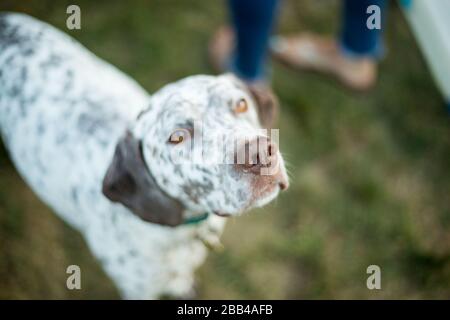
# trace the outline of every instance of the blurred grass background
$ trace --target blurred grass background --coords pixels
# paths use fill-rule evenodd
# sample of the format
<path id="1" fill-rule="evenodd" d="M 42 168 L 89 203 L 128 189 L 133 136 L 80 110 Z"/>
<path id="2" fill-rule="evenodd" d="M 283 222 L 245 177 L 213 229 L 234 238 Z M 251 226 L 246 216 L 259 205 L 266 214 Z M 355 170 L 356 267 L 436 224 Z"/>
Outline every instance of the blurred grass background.
<path id="1" fill-rule="evenodd" d="M 295 73 L 274 64 L 274 87 L 282 102 L 280 129 L 281 148 L 287 159 L 292 181 L 291 188 L 273 204 L 243 217 L 230 220 L 223 237 L 224 252 L 210 252 L 206 262 L 198 272 L 198 298 L 276 298 L 280 299 L 353 298 L 450 298 L 450 119 L 414 39 L 397 6 L 391 4 L 385 36 L 388 52 L 380 67 L 380 77 L 376 88 L 365 95 L 356 95 L 346 91 L 321 76 Z M 26 12 L 65 30 L 92 51 L 129 74 L 151 92 L 172 81 L 192 74 L 211 73 L 206 57 L 207 42 L 213 30 L 226 21 L 225 2 L 203 0 L 73 1 L 1 0 L 0 9 Z M 4 149 L 0 147 L 0 298 L 6 299 L 117 298 L 117 292 L 86 247 L 80 235 L 68 227 L 40 202 L 16 173 Z M 285 0 L 278 31 L 284 33 L 312 30 L 324 34 L 335 34 L 339 27 L 339 0 Z M 69 32 L 65 27 L 67 5 L 77 3 L 82 9 L 82 30 Z M 83 290 L 67 291 L 65 268 L 71 264 L 81 265 Z M 382 290 L 369 291 L 366 287 L 366 267 L 372 264 L 380 265 L 382 272 Z"/>

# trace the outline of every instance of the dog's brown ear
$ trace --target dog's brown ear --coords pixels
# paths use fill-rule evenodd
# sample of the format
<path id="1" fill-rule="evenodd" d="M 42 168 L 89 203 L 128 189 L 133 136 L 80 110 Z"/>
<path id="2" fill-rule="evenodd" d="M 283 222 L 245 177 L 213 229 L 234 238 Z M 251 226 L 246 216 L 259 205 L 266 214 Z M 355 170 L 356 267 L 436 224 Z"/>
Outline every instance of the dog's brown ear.
<path id="1" fill-rule="evenodd" d="M 183 207 L 179 202 L 165 194 L 159 187 L 146 166 L 143 156 L 141 142 L 134 137 L 129 131 L 118 143 L 111 163 L 104 177 L 102 191 L 105 196 L 112 201 L 121 203 L 142 219 L 149 222 L 170 226 L 176 226 L 182 223 L 183 219 Z"/>
<path id="2" fill-rule="evenodd" d="M 256 103 L 259 119 L 261 124 L 264 128 L 269 129 L 273 128 L 278 119 L 279 109 L 279 103 L 278 99 L 274 93 L 269 87 L 249 84 L 248 89 Z"/>

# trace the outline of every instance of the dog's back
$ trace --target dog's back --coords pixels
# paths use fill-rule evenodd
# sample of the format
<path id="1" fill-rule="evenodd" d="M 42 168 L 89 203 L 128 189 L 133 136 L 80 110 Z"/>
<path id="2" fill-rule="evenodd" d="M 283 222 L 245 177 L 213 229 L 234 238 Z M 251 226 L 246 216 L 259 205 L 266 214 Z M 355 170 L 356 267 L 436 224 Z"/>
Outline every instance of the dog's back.
<path id="1" fill-rule="evenodd" d="M 77 198 L 81 192 L 94 192 L 92 184 L 82 182 L 100 181 L 119 135 L 123 133 L 128 123 L 146 104 L 148 96 L 135 82 L 102 61 L 65 34 L 46 24 L 22 14 L 5 13 L 0 15 L 0 128 L 4 142 L 15 164 L 24 178 L 38 194 L 72 225 L 78 226 L 84 222 L 81 216 L 84 211 L 77 207 Z M 97 173 L 99 177 L 93 177 L 92 173 Z M 86 189 L 81 188 L 85 184 Z"/>

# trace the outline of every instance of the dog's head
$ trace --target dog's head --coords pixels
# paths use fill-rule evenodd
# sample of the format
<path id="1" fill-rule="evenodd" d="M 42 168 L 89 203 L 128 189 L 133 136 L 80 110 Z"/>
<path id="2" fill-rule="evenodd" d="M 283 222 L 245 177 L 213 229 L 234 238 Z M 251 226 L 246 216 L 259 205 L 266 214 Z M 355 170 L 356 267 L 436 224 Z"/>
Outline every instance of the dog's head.
<path id="1" fill-rule="evenodd" d="M 150 222 L 173 226 L 183 223 L 185 210 L 191 213 L 213 213 L 224 216 L 237 215 L 248 209 L 264 205 L 274 199 L 280 190 L 287 188 L 288 182 L 284 163 L 270 130 L 262 130 L 263 126 L 268 127 L 276 114 L 276 100 L 272 94 L 249 87 L 230 74 L 217 77 L 207 76 L 193 76 L 166 86 L 152 96 L 150 106 L 139 115 L 134 126 L 119 142 L 103 183 L 103 193 L 111 200 L 122 203 L 143 219 Z"/>

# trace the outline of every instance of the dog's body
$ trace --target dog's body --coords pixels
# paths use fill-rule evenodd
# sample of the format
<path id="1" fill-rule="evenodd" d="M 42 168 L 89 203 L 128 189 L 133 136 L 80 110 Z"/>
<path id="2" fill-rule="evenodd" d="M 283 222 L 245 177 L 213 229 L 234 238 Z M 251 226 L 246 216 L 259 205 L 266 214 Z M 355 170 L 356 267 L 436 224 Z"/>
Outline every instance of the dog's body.
<path id="1" fill-rule="evenodd" d="M 128 213 L 126 208 L 110 201 L 102 195 L 102 180 L 113 154 L 117 141 L 139 112 L 148 105 L 149 95 L 132 80 L 91 54 L 68 37 L 44 24 L 21 15 L 9 15 L 0 20 L 0 31 L 8 34 L 7 41 L 0 42 L 0 126 L 3 138 L 12 159 L 22 176 L 38 195 L 47 203 L 66 221 L 81 232 L 109 275 L 115 280 L 125 297 L 132 298 L 154 298 L 161 294 L 182 295 L 188 293 L 192 284 L 192 271 L 204 260 L 205 248 L 194 236 L 205 224 L 172 228 L 143 222 L 137 217 Z M 223 224 L 223 219 L 212 215 L 208 224 L 215 222 L 219 232 Z M 51 46 L 51 41 L 58 41 L 56 46 Z"/>
<path id="2" fill-rule="evenodd" d="M 215 242 L 222 231 L 225 219 L 211 213 L 206 220 L 197 224 L 181 225 L 171 222 L 166 224 L 179 226 L 174 228 L 141 220 L 143 209 L 131 201 L 122 201 L 121 196 L 115 197 L 114 192 L 121 191 L 114 185 L 108 187 L 108 180 L 114 180 L 118 174 L 110 160 L 117 157 L 118 144 L 125 131 L 130 129 L 134 136 L 142 135 L 143 128 L 150 120 L 143 119 L 140 125 L 134 125 L 140 113 L 145 113 L 152 99 L 139 85 L 119 71 L 96 57 L 69 37 L 46 24 L 29 17 L 17 14 L 0 14 L 0 128 L 2 137 L 12 159 L 22 176 L 35 192 L 67 222 L 82 233 L 94 255 L 98 258 L 109 276 L 114 280 L 123 296 L 127 298 L 156 298 L 162 295 L 182 296 L 190 293 L 193 282 L 193 272 L 204 260 L 206 253 L 205 242 Z M 178 198 L 187 212 L 202 212 L 200 200 L 176 194 L 176 185 L 164 188 L 167 198 Z M 158 185 L 169 184 L 164 176 L 164 169 L 150 167 L 158 161 L 147 162 L 149 156 L 144 149 L 146 162 Z M 190 81 L 216 87 L 216 78 L 204 76 Z M 214 180 L 208 184 L 214 189 Z M 116 165 L 120 164 L 123 159 L 118 159 Z M 152 104 L 159 103 L 156 97 Z M 119 187 L 124 185 L 122 178 Z"/>

